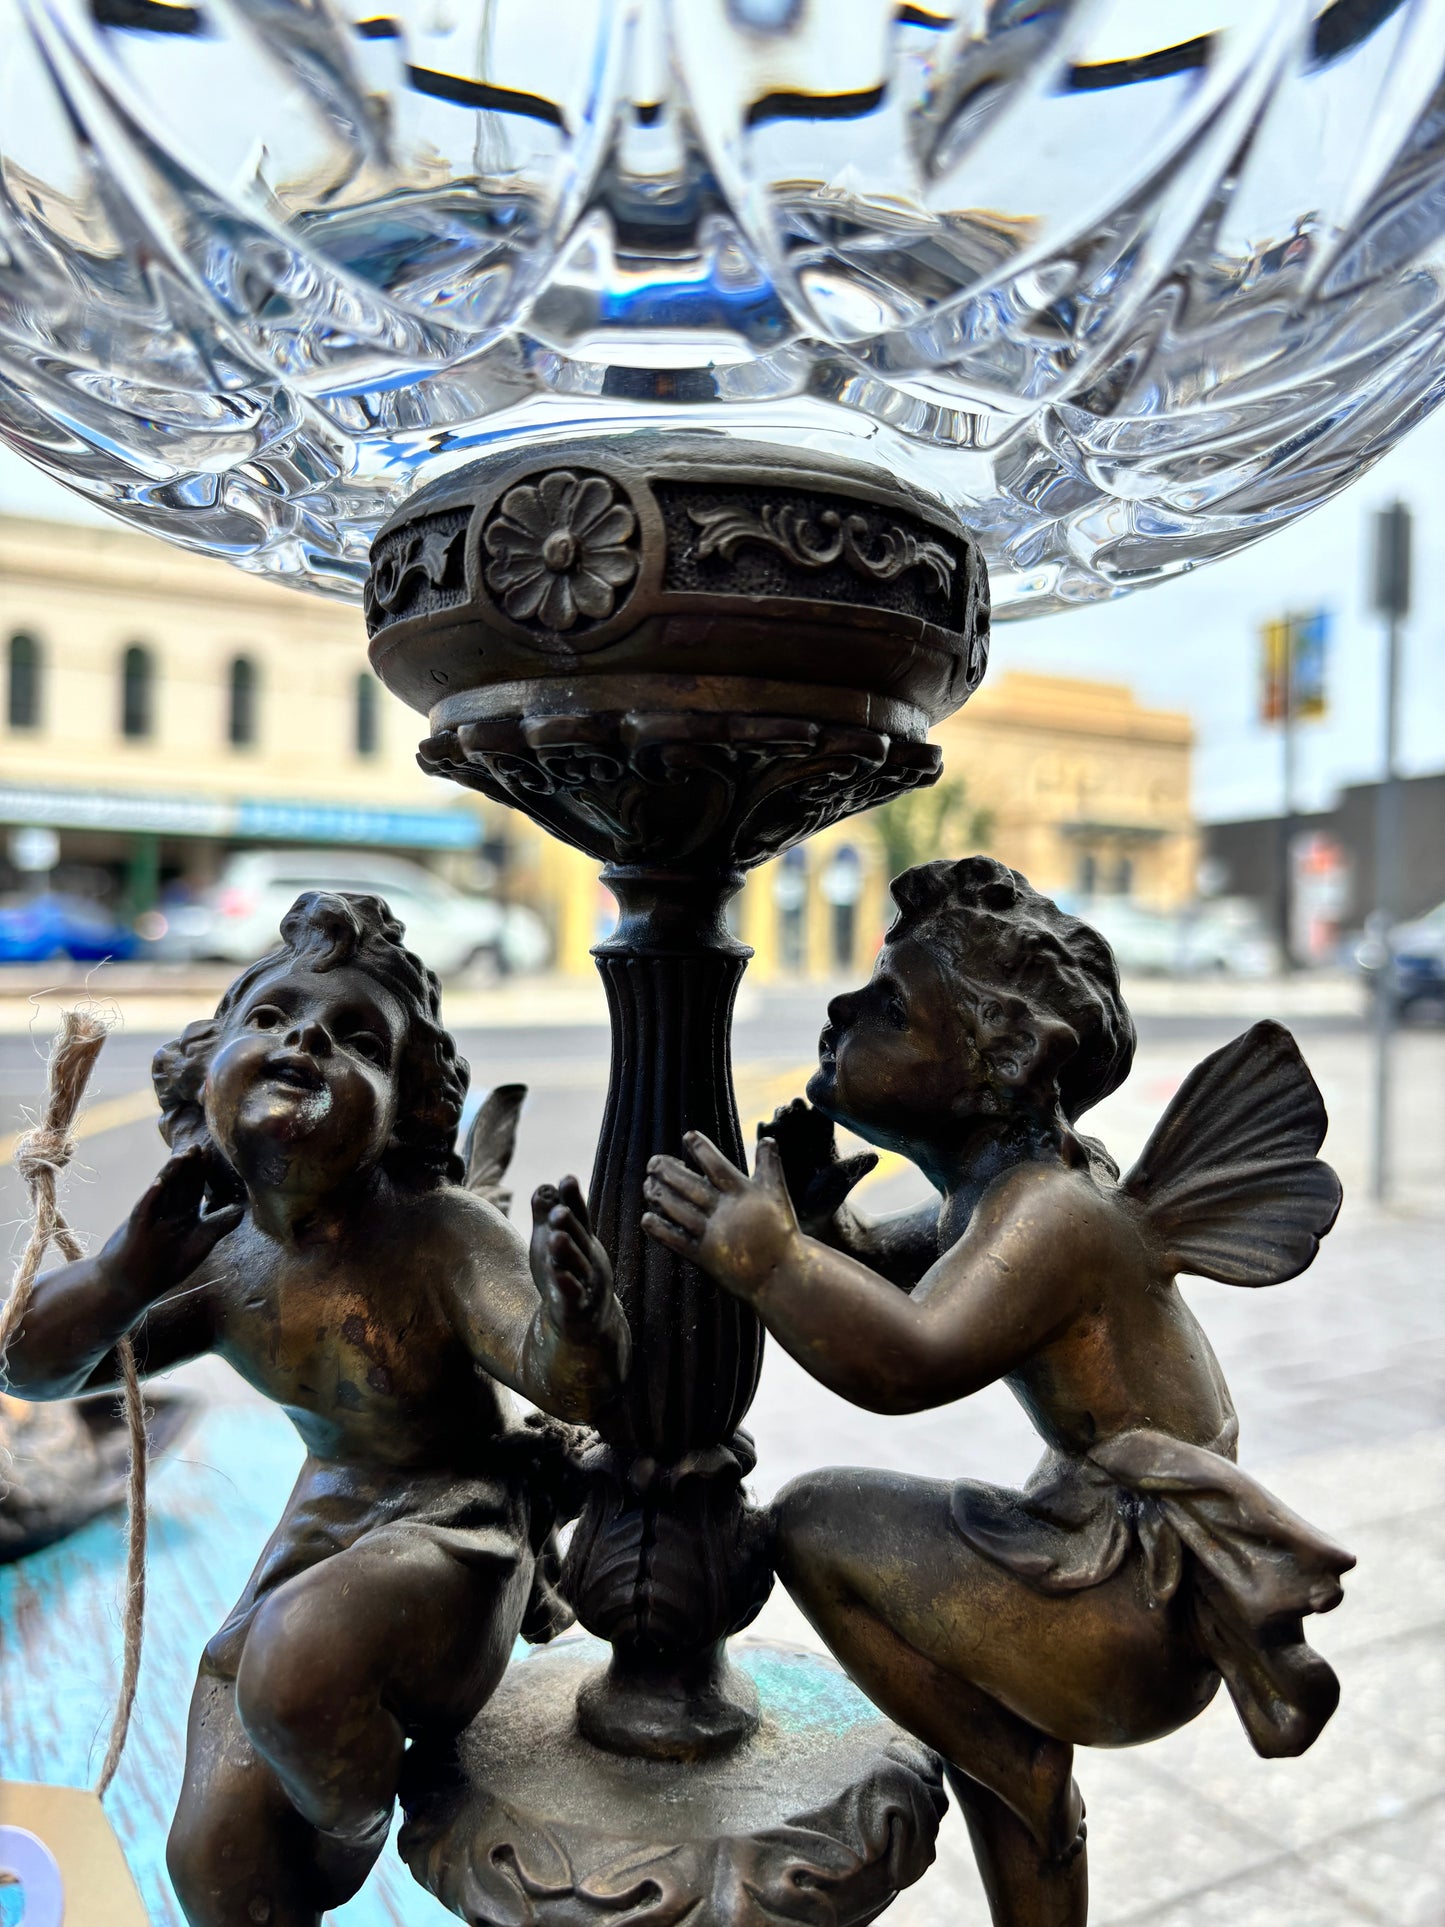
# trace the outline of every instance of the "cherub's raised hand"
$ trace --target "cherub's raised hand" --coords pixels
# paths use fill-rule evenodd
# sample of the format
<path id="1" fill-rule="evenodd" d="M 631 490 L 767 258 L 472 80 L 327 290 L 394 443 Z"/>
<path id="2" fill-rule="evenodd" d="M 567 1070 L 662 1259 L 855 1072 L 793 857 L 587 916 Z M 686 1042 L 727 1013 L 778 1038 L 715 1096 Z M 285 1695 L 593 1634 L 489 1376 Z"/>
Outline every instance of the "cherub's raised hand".
<path id="1" fill-rule="evenodd" d="M 781 1157 L 783 1175 L 801 1228 L 807 1236 L 826 1237 L 843 1202 L 859 1181 L 878 1165 L 877 1154 L 868 1150 L 843 1159 L 839 1157 L 833 1121 L 799 1097 L 776 1110 L 771 1121 L 757 1125 L 759 1149 L 766 1140 L 774 1143 Z"/>
<path id="2" fill-rule="evenodd" d="M 531 1270 L 548 1319 L 560 1334 L 581 1338 L 606 1319 L 614 1305 L 611 1264 L 607 1252 L 592 1232 L 588 1210 L 576 1177 L 567 1176 L 559 1187 L 541 1185 L 532 1197 L 533 1226 L 529 1248 Z"/>
<path id="3" fill-rule="evenodd" d="M 529 1263 L 541 1303 L 532 1325 L 533 1366 L 539 1381 L 531 1395 L 557 1415 L 590 1424 L 617 1393 L 626 1377 L 630 1355 L 630 1333 L 626 1317 L 616 1298 L 609 1255 L 592 1231 L 587 1205 L 576 1178 L 569 1175 L 558 1187 L 543 1184 L 533 1195 Z"/>
<path id="4" fill-rule="evenodd" d="M 771 1136 L 760 1140 L 754 1177 L 736 1168 L 705 1135 L 693 1131 L 683 1140 L 692 1164 L 665 1155 L 651 1158 L 644 1193 L 650 1207 L 641 1220 L 649 1235 L 709 1273 L 717 1282 L 744 1299 L 752 1300 L 786 1260 L 796 1253 L 801 1233 L 785 1181 L 781 1152 Z"/>
<path id="5" fill-rule="evenodd" d="M 204 1146 L 196 1145 L 170 1158 L 133 1208 L 128 1220 L 109 1239 L 99 1255 L 104 1265 L 147 1299 L 160 1297 L 178 1285 L 201 1264 L 221 1238 L 240 1224 L 245 1207 L 234 1203 L 206 1212 L 203 1207 L 211 1154 Z"/>

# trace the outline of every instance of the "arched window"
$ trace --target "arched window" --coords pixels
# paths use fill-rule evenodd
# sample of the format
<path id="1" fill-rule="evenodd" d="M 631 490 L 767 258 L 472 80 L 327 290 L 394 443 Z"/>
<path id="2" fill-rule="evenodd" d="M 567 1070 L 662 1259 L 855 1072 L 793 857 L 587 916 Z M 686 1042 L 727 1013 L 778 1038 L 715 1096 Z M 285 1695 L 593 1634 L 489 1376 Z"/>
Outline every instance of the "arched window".
<path id="1" fill-rule="evenodd" d="M 19 730 L 38 729 L 41 721 L 42 661 L 40 644 L 32 635 L 21 633 L 10 636 L 8 649 L 7 717 L 10 728 Z"/>
<path id="2" fill-rule="evenodd" d="M 784 970 L 795 973 L 803 970 L 807 962 L 808 853 L 796 846 L 785 851 L 772 873 L 773 894 L 778 914 L 778 940 L 781 966 Z"/>
<path id="3" fill-rule="evenodd" d="M 357 754 L 364 757 L 375 756 L 379 750 L 379 719 L 376 682 L 370 674 L 363 672 L 357 678 L 355 686 L 355 746 Z"/>
<path id="4" fill-rule="evenodd" d="M 822 877 L 822 893 L 831 908 L 832 964 L 837 970 L 851 970 L 854 965 L 858 918 L 857 909 L 863 886 L 863 872 L 859 851 L 849 843 L 834 847 Z"/>
<path id="5" fill-rule="evenodd" d="M 133 643 L 124 653 L 122 665 L 121 712 L 121 731 L 124 736 L 133 739 L 144 738 L 152 735 L 154 720 L 154 671 L 152 653 L 143 646 Z"/>
<path id="6" fill-rule="evenodd" d="M 239 655 L 231 661 L 229 676 L 228 738 L 233 747 L 246 747 L 257 741 L 259 681 L 258 673 L 252 659 Z"/>

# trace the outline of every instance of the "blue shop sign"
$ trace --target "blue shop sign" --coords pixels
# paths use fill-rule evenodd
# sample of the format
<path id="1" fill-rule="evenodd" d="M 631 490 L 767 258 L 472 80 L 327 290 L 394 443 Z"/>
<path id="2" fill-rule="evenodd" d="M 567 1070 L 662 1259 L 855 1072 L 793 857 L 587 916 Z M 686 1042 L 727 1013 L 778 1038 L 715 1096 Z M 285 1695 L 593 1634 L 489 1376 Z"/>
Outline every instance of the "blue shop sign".
<path id="1" fill-rule="evenodd" d="M 483 839 L 482 822 L 471 810 L 406 810 L 336 804 L 68 789 L 0 784 L 0 823 L 130 833 L 427 849 L 474 850 Z"/>
<path id="2" fill-rule="evenodd" d="M 480 843 L 483 831 L 479 818 L 467 810 L 427 812 L 242 799 L 235 806 L 233 835 L 253 839 L 443 849 L 472 849 Z"/>

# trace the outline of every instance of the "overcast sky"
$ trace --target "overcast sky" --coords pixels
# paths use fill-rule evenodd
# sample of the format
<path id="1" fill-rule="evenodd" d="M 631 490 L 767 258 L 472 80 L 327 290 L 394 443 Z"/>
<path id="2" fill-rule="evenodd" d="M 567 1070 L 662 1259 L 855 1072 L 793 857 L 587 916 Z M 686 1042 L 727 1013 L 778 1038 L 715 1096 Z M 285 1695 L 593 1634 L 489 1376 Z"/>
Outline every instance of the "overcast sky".
<path id="1" fill-rule="evenodd" d="M 1436 511 L 1434 491 L 1445 479 L 1445 414 L 1442 410 L 1355 485 L 1313 515 L 1234 558 L 1123 599 L 1030 622 L 1001 624 L 995 632 L 994 671 L 1010 666 L 1128 682 L 1145 701 L 1190 711 L 1198 733 L 1194 792 L 1199 813 L 1208 820 L 1273 813 L 1281 795 L 1279 733 L 1257 725 L 1259 625 L 1290 609 L 1327 609 L 1333 619 L 1329 718 L 1300 728 L 1299 799 L 1304 807 L 1324 805 L 1346 783 L 1372 780 L 1381 768 L 1383 631 L 1367 605 L 1371 513 L 1398 495 L 1415 511 L 1415 610 L 1405 634 L 1402 763 L 1410 774 L 1445 770 L 1445 517 Z M 0 447 L 0 510 L 103 522 L 109 519 Z"/>

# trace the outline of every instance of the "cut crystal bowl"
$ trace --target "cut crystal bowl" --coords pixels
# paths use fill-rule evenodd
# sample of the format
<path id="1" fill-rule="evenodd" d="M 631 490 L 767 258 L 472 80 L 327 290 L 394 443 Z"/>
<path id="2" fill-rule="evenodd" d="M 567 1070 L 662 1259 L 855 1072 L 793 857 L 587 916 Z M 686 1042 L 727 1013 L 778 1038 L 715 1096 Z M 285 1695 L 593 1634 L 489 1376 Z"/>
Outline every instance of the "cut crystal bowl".
<path id="1" fill-rule="evenodd" d="M 32 462 L 140 528 L 299 585 L 359 598 L 372 534 L 413 489 L 499 446 L 681 423 L 843 459 L 916 485 L 962 517 L 988 557 L 997 613 L 1016 616 L 1108 596 L 1234 550 L 1323 501 L 1375 459 L 1439 399 L 1445 238 L 1445 5 L 1435 0 L 534 0 L 0 0 L 0 434 Z"/>

